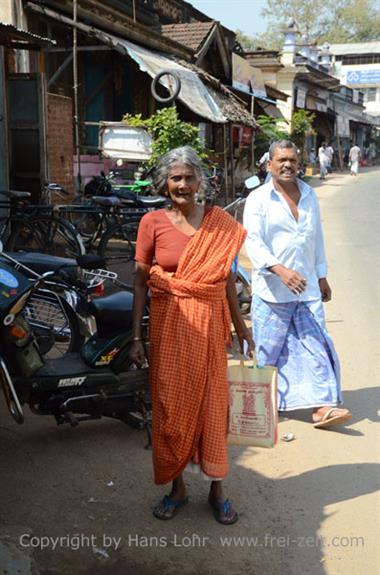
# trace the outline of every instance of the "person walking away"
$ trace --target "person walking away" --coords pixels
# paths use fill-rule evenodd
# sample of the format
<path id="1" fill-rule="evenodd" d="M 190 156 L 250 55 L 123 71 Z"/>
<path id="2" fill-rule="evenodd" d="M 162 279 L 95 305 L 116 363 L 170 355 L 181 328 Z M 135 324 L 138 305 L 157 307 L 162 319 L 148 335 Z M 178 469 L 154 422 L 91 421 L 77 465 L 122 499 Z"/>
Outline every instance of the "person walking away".
<path id="1" fill-rule="evenodd" d="M 296 177 L 298 162 L 296 147 L 291 141 L 282 140 L 271 143 L 269 164 L 272 174 L 272 181 L 258 188 L 247 197 L 244 212 L 244 226 L 248 232 L 246 248 L 253 266 L 252 279 L 252 322 L 259 366 L 271 365 L 278 367 L 278 405 L 280 412 L 312 408 L 312 420 L 316 428 L 326 428 L 351 419 L 349 410 L 338 407 L 342 402 L 339 361 L 332 341 L 327 331 L 324 317 L 323 304 L 331 300 L 331 290 L 327 280 L 327 270 L 320 213 L 316 194 L 310 186 Z"/>
<path id="2" fill-rule="evenodd" d="M 327 171 L 328 173 L 332 173 L 332 165 L 334 153 L 334 150 L 330 143 L 326 146 L 326 154 L 328 158 Z"/>
<path id="3" fill-rule="evenodd" d="M 315 167 L 317 159 L 314 148 L 313 147 L 310 151 L 309 156 L 309 162 L 313 168 Z"/>
<path id="4" fill-rule="evenodd" d="M 329 159 L 326 150 L 326 143 L 322 143 L 322 144 L 318 150 L 318 157 L 320 168 L 320 179 L 322 180 L 326 178 Z"/>
<path id="5" fill-rule="evenodd" d="M 349 154 L 350 170 L 350 174 L 353 176 L 357 176 L 358 172 L 359 165 L 359 161 L 361 157 L 361 152 L 360 147 L 355 144 L 350 149 Z"/>
<path id="6" fill-rule="evenodd" d="M 172 489 L 152 511 L 157 519 L 169 520 L 188 502 L 183 475 L 184 470 L 196 472 L 209 481 L 210 486 L 208 499 L 216 520 L 226 525 L 237 522 L 238 515 L 224 495 L 222 481 L 228 472 L 227 449 L 228 399 L 226 342 L 230 340 L 230 321 L 232 320 L 242 351 L 244 342 L 248 343 L 248 352 L 251 356 L 254 346 L 250 330 L 246 326 L 240 312 L 231 265 L 246 236 L 244 228 L 219 207 L 206 207 L 196 202 L 196 195 L 202 192 L 207 184 L 200 160 L 192 148 L 186 146 L 171 151 L 162 157 L 155 171 L 153 182 L 157 192 L 168 197 L 171 203 L 170 207 L 145 214 L 139 225 L 136 247 L 136 262 L 133 340 L 129 358 L 139 366 L 144 360 L 141 325 L 148 286 L 151 294 L 149 334 L 150 340 L 149 365 L 152 405 L 152 438 L 154 477 L 156 485 L 172 482 Z"/>

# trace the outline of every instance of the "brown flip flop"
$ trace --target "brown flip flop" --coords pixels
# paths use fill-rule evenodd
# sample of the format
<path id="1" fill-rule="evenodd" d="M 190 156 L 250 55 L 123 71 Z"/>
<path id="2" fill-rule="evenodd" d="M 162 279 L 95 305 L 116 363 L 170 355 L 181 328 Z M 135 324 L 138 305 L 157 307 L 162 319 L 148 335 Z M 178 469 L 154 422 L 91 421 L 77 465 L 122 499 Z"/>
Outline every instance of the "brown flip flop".
<path id="1" fill-rule="evenodd" d="M 328 410 L 322 417 L 319 421 L 314 423 L 314 428 L 327 428 L 346 422 L 352 418 L 352 414 L 347 410 L 343 410 L 335 407 Z M 338 415 L 332 416 L 333 411 L 343 411 L 345 412 Z"/>

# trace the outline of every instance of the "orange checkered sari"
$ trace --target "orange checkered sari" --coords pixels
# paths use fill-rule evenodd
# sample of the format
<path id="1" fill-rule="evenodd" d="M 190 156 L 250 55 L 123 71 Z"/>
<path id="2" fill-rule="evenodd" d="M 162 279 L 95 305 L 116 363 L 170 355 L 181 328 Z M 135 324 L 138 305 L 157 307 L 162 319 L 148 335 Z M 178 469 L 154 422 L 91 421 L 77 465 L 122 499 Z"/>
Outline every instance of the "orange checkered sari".
<path id="1" fill-rule="evenodd" d="M 159 484 L 170 482 L 181 473 L 190 461 L 200 464 L 202 471 L 210 477 L 221 478 L 227 474 L 228 466 L 226 441 L 228 404 L 226 344 L 230 336 L 230 314 L 226 294 L 226 282 L 232 263 L 244 240 L 246 232 L 234 219 L 219 208 L 214 207 L 204 218 L 201 226 L 190 240 L 181 256 L 176 273 L 165 272 L 158 264 L 151 268 L 149 284 L 152 296 L 150 322 L 150 372 L 153 413 L 153 458 L 155 482 Z"/>

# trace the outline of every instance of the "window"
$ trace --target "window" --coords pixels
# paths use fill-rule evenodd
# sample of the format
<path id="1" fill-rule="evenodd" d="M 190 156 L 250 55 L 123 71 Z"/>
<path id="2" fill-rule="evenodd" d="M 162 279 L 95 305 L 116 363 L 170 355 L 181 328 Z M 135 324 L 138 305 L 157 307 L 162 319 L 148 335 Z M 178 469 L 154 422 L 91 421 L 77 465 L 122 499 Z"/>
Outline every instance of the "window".
<path id="1" fill-rule="evenodd" d="M 376 100 L 376 95 L 377 89 L 375 88 L 368 88 L 362 91 L 364 91 L 364 102 L 368 103 L 369 102 L 375 102 Z"/>

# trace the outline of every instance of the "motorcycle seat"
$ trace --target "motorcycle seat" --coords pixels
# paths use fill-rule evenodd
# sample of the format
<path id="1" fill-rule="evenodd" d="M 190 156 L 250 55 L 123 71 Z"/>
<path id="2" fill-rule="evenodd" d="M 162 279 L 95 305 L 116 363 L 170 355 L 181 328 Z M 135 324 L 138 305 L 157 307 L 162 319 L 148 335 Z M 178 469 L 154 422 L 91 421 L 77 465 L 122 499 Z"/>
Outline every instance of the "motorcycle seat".
<path id="1" fill-rule="evenodd" d="M 44 273 L 53 271 L 55 272 L 64 266 L 67 272 L 77 275 L 78 265 L 75 259 L 65 258 L 37 252 L 23 252 L 19 251 L 14 253 L 10 252 L 7 254 L 17 261 L 41 275 Z"/>
<path id="2" fill-rule="evenodd" d="M 90 312 L 95 316 L 99 337 L 106 337 L 116 331 L 131 329 L 132 323 L 133 294 L 127 291 L 122 291 L 105 297 L 98 298 L 92 301 L 90 305 Z"/>
<path id="3" fill-rule="evenodd" d="M 122 203 L 121 202 L 119 198 L 115 196 L 93 196 L 91 201 L 95 204 L 106 207 L 118 206 Z"/>

